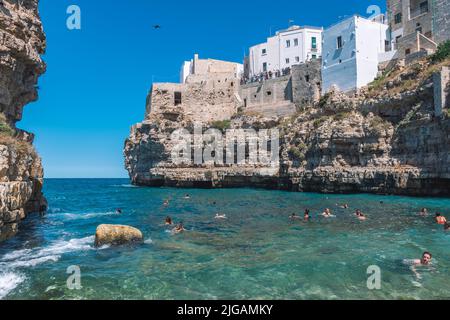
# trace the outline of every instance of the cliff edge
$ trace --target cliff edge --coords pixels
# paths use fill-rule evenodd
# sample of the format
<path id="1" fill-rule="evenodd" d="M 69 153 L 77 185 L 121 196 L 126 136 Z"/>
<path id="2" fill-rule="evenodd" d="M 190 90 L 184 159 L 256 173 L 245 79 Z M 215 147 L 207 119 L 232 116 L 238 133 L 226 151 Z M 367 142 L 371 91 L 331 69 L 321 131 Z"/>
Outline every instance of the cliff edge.
<path id="1" fill-rule="evenodd" d="M 450 196 L 450 161 L 449 70 L 450 61 L 448 57 L 437 62 L 428 56 L 407 65 L 399 63 L 393 65 L 369 86 L 353 94 L 343 94 L 336 91 L 328 93 L 306 107 L 298 108 L 296 114 L 281 117 L 273 116 L 266 112 L 267 107 L 261 108 L 261 115 L 255 107 L 249 111 L 241 99 L 233 100 L 234 96 L 239 97 L 239 91 L 234 84 L 237 79 L 215 75 L 176 87 L 154 85 L 149 96 L 145 121 L 132 127 L 131 133 L 124 150 L 126 167 L 134 184 L 146 186 L 197 187 L 213 188 L 232 187 L 259 187 L 297 191 L 332 193 L 368 193 L 422 196 Z M 202 121 L 204 131 L 213 128 L 224 129 L 277 129 L 280 133 L 280 152 L 278 165 L 267 167 L 246 161 L 239 164 L 206 162 L 202 164 L 177 163 L 172 160 L 174 143 L 172 133 L 182 127 L 191 133 L 196 121 Z M 262 87 L 262 99 L 271 98 L 278 93 L 262 84 L 253 91 L 251 98 L 257 98 Z M 214 102 L 228 98 L 227 108 Z M 442 101 L 438 107 L 437 91 Z M 178 96 L 178 101 L 173 101 L 173 95 Z M 208 112 L 203 111 L 208 101 Z"/>
<path id="2" fill-rule="evenodd" d="M 40 158 L 32 146 L 34 135 L 16 128 L 16 122 L 21 120 L 24 106 L 37 99 L 37 85 L 38 77 L 45 72 L 46 66 L 40 57 L 45 51 L 46 41 L 38 11 L 38 0 L 1 0 L 0 5 L 0 242 L 14 236 L 18 231 L 19 223 L 30 213 L 46 210 L 47 204 L 42 192 L 43 180 L 43 171 Z"/>

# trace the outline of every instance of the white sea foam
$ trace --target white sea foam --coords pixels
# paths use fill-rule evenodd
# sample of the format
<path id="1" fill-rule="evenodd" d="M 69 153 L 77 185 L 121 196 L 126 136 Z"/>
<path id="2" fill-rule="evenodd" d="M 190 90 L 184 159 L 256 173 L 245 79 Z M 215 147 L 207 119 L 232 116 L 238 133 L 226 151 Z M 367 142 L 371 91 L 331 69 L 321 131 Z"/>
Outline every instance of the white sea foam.
<path id="1" fill-rule="evenodd" d="M 94 213 L 96 212 L 92 213 L 60 213 L 52 215 L 54 216 L 60 216 L 64 218 L 66 220 L 86 220 L 98 217 L 110 216 L 117 215 L 117 213 L 113 212 L 102 212 Z"/>
<path id="2" fill-rule="evenodd" d="M 18 250 L 7 254 L 0 259 L 0 266 L 4 266 L 10 269 L 12 268 L 31 267 L 51 261 L 56 262 L 59 260 L 62 254 L 79 251 L 93 250 L 94 235 L 82 239 L 60 240 L 54 242 L 47 247 L 43 248 Z"/>
<path id="3" fill-rule="evenodd" d="M 4 298 L 18 286 L 26 280 L 25 276 L 19 273 L 11 272 L 3 272 L 5 273 L 0 273 L 0 299 Z"/>
<path id="4" fill-rule="evenodd" d="M 152 239 L 148 239 L 144 241 L 144 244 L 150 245 L 148 244 L 153 244 L 153 240 Z"/>
<path id="5" fill-rule="evenodd" d="M 139 187 L 129 184 L 122 184 L 120 185 L 113 185 L 110 187 L 121 188 L 137 188 Z"/>
<path id="6" fill-rule="evenodd" d="M 27 279 L 22 275 L 16 271 L 21 268 L 29 268 L 46 263 L 59 261 L 62 255 L 68 253 L 82 251 L 94 250 L 94 236 L 86 237 L 86 238 L 66 240 L 58 240 L 52 243 L 47 247 L 43 248 L 25 249 L 17 250 L 7 254 L 0 258 L 0 270 L 5 270 L 0 272 L 0 300 L 5 297 L 21 283 Z"/>

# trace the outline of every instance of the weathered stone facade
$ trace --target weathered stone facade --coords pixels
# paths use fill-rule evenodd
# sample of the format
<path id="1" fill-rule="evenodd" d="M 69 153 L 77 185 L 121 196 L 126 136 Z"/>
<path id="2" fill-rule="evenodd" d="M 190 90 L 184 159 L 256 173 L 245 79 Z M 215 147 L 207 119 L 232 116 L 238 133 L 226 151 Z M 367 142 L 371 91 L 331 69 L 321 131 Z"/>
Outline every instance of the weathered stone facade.
<path id="1" fill-rule="evenodd" d="M 434 39 L 437 43 L 441 43 L 445 41 L 450 40 L 450 0 L 432 0 L 433 12 L 433 29 Z"/>
<path id="2" fill-rule="evenodd" d="M 315 59 L 304 64 L 293 66 L 292 71 L 292 99 L 299 111 L 312 106 L 319 102 L 321 96 L 322 88 L 321 65 L 321 59 Z"/>
<path id="3" fill-rule="evenodd" d="M 38 77 L 45 71 L 45 65 L 40 56 L 45 50 L 46 42 L 38 12 L 38 0 L 2 0 L 0 7 L 0 117 L 5 120 L 4 128 L 10 127 L 9 131 L 0 132 L 0 241 L 9 238 L 17 233 L 20 221 L 25 218 L 28 213 L 39 211 L 46 207 L 46 201 L 42 194 L 43 176 L 41 160 L 32 147 L 33 136 L 16 128 L 15 123 L 22 118 L 22 110 L 25 104 L 37 99 L 37 91 L 36 86 Z"/>
<path id="4" fill-rule="evenodd" d="M 388 0 L 387 2 L 390 25 L 393 37 L 397 38 L 395 46 L 399 53 L 399 58 L 403 59 L 410 54 L 413 54 L 420 51 L 432 52 L 436 50 L 436 45 L 450 38 L 449 24 L 450 20 L 449 15 L 450 5 L 448 0 Z"/>

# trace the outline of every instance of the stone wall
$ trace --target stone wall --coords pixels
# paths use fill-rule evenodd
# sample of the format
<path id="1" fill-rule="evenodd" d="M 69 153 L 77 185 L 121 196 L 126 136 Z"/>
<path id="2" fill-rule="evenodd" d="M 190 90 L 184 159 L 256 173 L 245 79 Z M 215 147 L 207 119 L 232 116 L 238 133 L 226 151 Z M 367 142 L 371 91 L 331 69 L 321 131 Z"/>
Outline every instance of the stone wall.
<path id="1" fill-rule="evenodd" d="M 321 72 L 321 58 L 316 60 L 312 60 L 304 64 L 293 66 L 292 71 L 292 81 L 293 101 L 298 109 L 301 110 L 314 105 L 320 100 L 322 83 Z"/>
<path id="2" fill-rule="evenodd" d="M 435 116 L 438 117 L 442 117 L 444 109 L 448 108 L 450 101 L 448 101 L 448 89 L 450 82 L 450 68 L 444 66 L 441 71 L 437 72 L 433 75 L 434 90 L 434 94 Z"/>
<path id="3" fill-rule="evenodd" d="M 230 119 L 232 115 L 236 113 L 240 104 L 238 99 L 239 81 L 233 74 L 223 73 L 203 75 L 189 75 L 185 84 L 161 83 L 153 84 L 147 106 L 147 119 L 152 113 L 163 114 L 167 118 L 176 119 L 181 115 L 188 118 L 207 123 L 211 121 Z"/>
<path id="4" fill-rule="evenodd" d="M 245 107 L 254 109 L 260 106 L 271 104 L 275 105 L 279 103 L 292 101 L 292 82 L 290 76 L 286 76 L 268 80 L 262 82 L 258 82 L 242 85 L 240 88 L 240 96 Z"/>
<path id="5" fill-rule="evenodd" d="M 450 40 L 450 1 L 446 0 L 432 0 L 433 4 L 433 29 L 434 39 L 437 43 L 441 43 L 445 41 Z"/>

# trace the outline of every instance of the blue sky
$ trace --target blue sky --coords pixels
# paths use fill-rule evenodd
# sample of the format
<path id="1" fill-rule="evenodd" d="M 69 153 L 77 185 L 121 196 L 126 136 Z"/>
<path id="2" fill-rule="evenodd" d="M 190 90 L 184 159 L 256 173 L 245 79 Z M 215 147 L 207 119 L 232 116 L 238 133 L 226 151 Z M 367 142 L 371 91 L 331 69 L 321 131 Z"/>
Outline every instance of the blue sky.
<path id="1" fill-rule="evenodd" d="M 201 58 L 213 58 L 241 62 L 245 51 L 250 46 L 264 41 L 270 31 L 286 28 L 291 18 L 299 25 L 327 26 L 355 13 L 367 16 L 367 8 L 371 5 L 379 5 L 385 11 L 385 0 L 328 0 L 306 1 L 300 0 L 220 1 L 202 0 L 188 1 L 132 0 L 123 1 L 115 0 L 40 0 L 40 12 L 47 38 L 47 50 L 44 59 L 48 65 L 47 71 L 39 81 L 39 100 L 25 107 L 24 118 L 17 126 L 36 133 L 35 145 L 43 160 L 46 178 L 95 178 L 128 177 L 124 168 L 122 150 L 126 138 L 132 125 L 143 120 L 147 94 L 152 82 L 178 82 L 181 62 L 192 58 L 194 53 L 199 53 Z M 81 7 L 82 29 L 69 31 L 66 26 L 67 9 L 72 3 Z M 151 27 L 158 23 L 163 27 L 157 31 Z"/>

